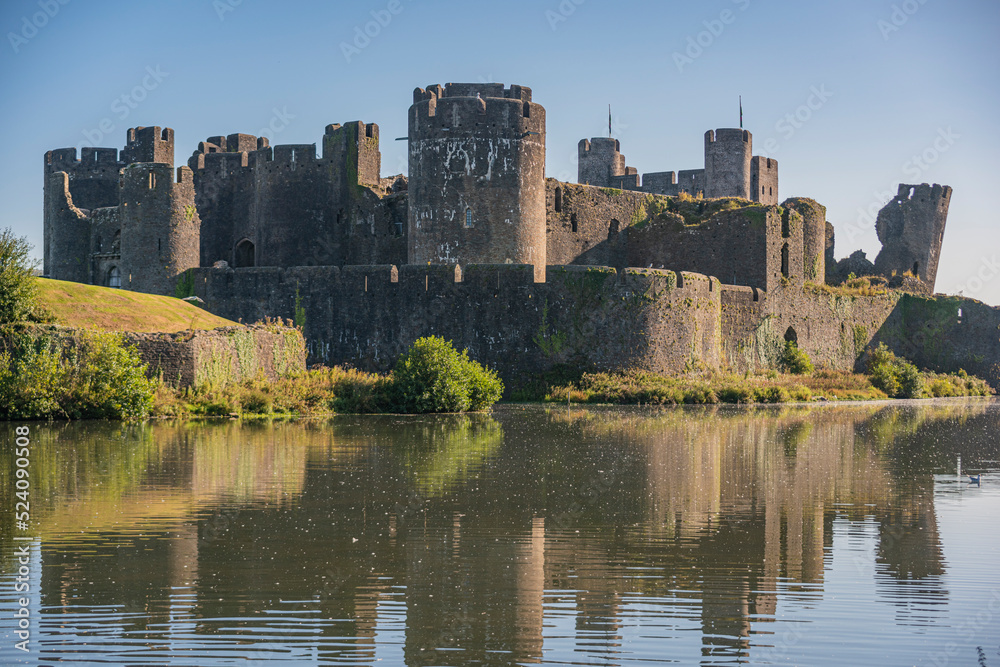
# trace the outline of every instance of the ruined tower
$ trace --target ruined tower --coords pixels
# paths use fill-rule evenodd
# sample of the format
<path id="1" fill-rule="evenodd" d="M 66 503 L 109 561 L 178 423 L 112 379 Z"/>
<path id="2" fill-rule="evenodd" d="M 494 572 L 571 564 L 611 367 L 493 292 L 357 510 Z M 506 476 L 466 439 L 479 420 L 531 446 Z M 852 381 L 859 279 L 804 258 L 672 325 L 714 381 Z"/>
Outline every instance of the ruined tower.
<path id="1" fill-rule="evenodd" d="M 741 129 L 719 129 L 714 131 L 710 130 L 705 134 L 705 198 L 730 197 L 738 197 L 746 199 L 754 199 L 751 183 L 752 136 L 749 131 Z"/>
<path id="2" fill-rule="evenodd" d="M 876 223 L 877 235 L 883 246 L 875 261 L 875 268 L 878 273 L 887 277 L 910 272 L 925 283 L 929 292 L 933 292 L 942 242 L 952 191 L 950 187 L 937 184 L 931 185 L 925 183 L 918 185 L 900 184 L 897 196 L 879 212 Z"/>
<path id="3" fill-rule="evenodd" d="M 414 90 L 414 102 L 409 111 L 409 168 L 408 263 L 417 264 L 521 263 L 534 265 L 536 281 L 544 279 L 546 256 L 546 221 L 544 176 L 545 154 L 545 109 L 532 101 L 530 88 L 514 85 L 507 89 L 501 84 L 450 84 Z"/>
<path id="4" fill-rule="evenodd" d="M 192 170 L 185 166 L 178 168 L 175 183 L 173 167 L 160 163 L 136 163 L 125 168 L 122 173 L 120 199 L 121 203 L 121 259 L 122 287 L 130 290 L 158 294 L 173 294 L 175 278 L 186 269 L 199 267 L 200 221 L 195 204 L 195 196 Z"/>

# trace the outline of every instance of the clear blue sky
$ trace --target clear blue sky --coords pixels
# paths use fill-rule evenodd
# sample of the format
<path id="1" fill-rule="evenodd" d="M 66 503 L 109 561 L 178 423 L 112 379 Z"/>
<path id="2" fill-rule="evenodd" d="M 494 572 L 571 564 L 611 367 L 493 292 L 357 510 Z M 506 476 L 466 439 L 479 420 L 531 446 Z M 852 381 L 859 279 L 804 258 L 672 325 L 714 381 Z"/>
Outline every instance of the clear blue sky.
<path id="1" fill-rule="evenodd" d="M 607 133 L 607 104 L 613 104 L 616 134 L 629 163 L 641 172 L 700 168 L 704 130 L 738 125 L 738 95 L 743 97 L 745 125 L 754 135 L 754 151 L 780 160 L 781 196 L 810 196 L 824 204 L 837 231 L 837 257 L 861 248 L 873 259 L 879 248 L 872 221 L 859 211 L 879 208 L 900 182 L 939 182 L 955 188 L 936 287 L 1000 305 L 1000 228 L 995 200 L 1000 130 L 992 120 L 1000 115 L 1000 4 L 993 0 L 905 0 L 642 2 L 590 0 L 478 2 L 435 0 L 367 0 L 354 3 L 282 0 L 148 0 L 3 0 L 1 14 L 0 72 L 4 93 L 0 103 L 5 158 L 0 165 L 1 224 L 29 237 L 40 257 L 42 237 L 42 157 L 49 148 L 86 145 L 123 147 L 127 127 L 158 124 L 176 129 L 176 163 L 183 164 L 200 140 L 213 135 L 277 128 L 271 143 L 319 143 L 326 123 L 362 120 L 381 125 L 384 175 L 406 171 L 404 143 L 391 140 L 406 134 L 406 114 L 413 88 L 452 81 L 494 81 L 531 86 L 535 100 L 547 108 L 547 175 L 575 181 L 577 141 Z M 375 37 L 354 40 L 366 27 Z"/>

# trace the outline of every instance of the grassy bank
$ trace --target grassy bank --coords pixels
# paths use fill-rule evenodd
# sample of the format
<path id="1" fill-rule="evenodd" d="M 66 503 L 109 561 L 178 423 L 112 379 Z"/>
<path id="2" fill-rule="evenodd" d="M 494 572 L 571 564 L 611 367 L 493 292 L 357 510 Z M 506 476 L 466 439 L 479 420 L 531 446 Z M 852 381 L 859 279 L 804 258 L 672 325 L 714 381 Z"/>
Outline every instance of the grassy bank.
<path id="1" fill-rule="evenodd" d="M 538 378 L 533 383 L 514 394 L 514 400 L 555 402 L 629 404 L 653 404 L 778 403 L 823 400 L 831 401 L 881 400 L 890 398 L 888 393 L 873 385 L 869 376 L 839 371 L 821 370 L 804 375 L 766 371 L 754 374 L 708 373 L 694 375 L 666 376 L 644 371 L 632 371 L 620 373 L 568 373 L 563 369 Z M 971 396 L 988 396 L 994 392 L 985 381 L 962 373 L 953 375 L 930 373 L 921 373 L 924 388 L 921 397 Z"/>
<path id="2" fill-rule="evenodd" d="M 65 326 L 103 331 L 154 332 L 172 333 L 192 329 L 210 329 L 237 325 L 178 298 L 162 296 L 56 280 L 42 279 L 36 281 L 38 287 L 37 304 L 53 321 Z"/>

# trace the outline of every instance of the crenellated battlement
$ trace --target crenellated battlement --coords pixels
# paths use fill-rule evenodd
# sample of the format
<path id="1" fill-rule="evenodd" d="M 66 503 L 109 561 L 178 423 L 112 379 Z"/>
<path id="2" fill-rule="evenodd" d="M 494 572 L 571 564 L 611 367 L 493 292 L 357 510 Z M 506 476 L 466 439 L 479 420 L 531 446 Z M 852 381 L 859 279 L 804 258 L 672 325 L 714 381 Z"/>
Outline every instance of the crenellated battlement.
<path id="1" fill-rule="evenodd" d="M 446 138 L 456 131 L 465 135 L 488 136 L 510 139 L 527 139 L 544 132 L 544 107 L 531 102 L 530 89 L 519 86 L 504 88 L 503 84 L 455 84 L 449 83 L 443 89 L 439 86 L 429 87 L 426 91 L 418 88 L 414 93 L 414 103 L 410 109 L 410 128 L 411 142 L 416 135 L 420 138 Z"/>
<path id="2" fill-rule="evenodd" d="M 413 103 L 448 97 L 475 97 L 519 100 L 523 102 L 531 102 L 531 89 L 520 85 L 513 85 L 506 87 L 501 83 L 448 83 L 443 87 L 438 84 L 430 86 L 426 89 L 416 88 L 413 94 Z"/>
<path id="3" fill-rule="evenodd" d="M 81 156 L 77 158 L 77 148 L 64 148 L 47 151 L 44 156 L 45 173 L 54 173 L 60 171 L 76 174 L 82 174 L 86 172 L 105 172 L 109 169 L 119 169 L 125 165 L 119 161 L 117 148 L 108 148 L 82 147 Z"/>
<path id="4" fill-rule="evenodd" d="M 746 130 L 738 128 L 720 128 L 722 129 L 708 130 L 705 134 L 705 144 L 723 143 L 732 144 L 737 144 L 741 143 L 748 144 L 752 144 L 752 136 L 750 132 Z"/>

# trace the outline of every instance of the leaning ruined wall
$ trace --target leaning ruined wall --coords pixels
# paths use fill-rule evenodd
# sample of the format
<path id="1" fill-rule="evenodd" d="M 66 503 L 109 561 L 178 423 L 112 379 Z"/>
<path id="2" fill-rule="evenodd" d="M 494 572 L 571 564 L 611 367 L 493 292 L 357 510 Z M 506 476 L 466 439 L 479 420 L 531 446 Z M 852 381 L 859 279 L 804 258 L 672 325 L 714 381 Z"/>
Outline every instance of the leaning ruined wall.
<path id="1" fill-rule="evenodd" d="M 693 362 L 716 368 L 721 359 L 720 302 L 721 284 L 702 275 L 632 269 L 619 272 L 609 267 L 548 267 L 552 274 L 545 283 L 534 283 L 534 268 L 524 265 L 406 266 L 303 267 L 292 269 L 200 269 L 194 272 L 194 288 L 209 310 L 225 317 L 250 321 L 265 316 L 295 318 L 304 326 L 311 361 L 332 364 L 349 363 L 368 370 L 386 371 L 419 336 L 440 335 L 469 350 L 471 356 L 498 369 L 507 381 L 566 362 L 604 370 L 640 368 L 662 372 L 678 372 Z"/>

